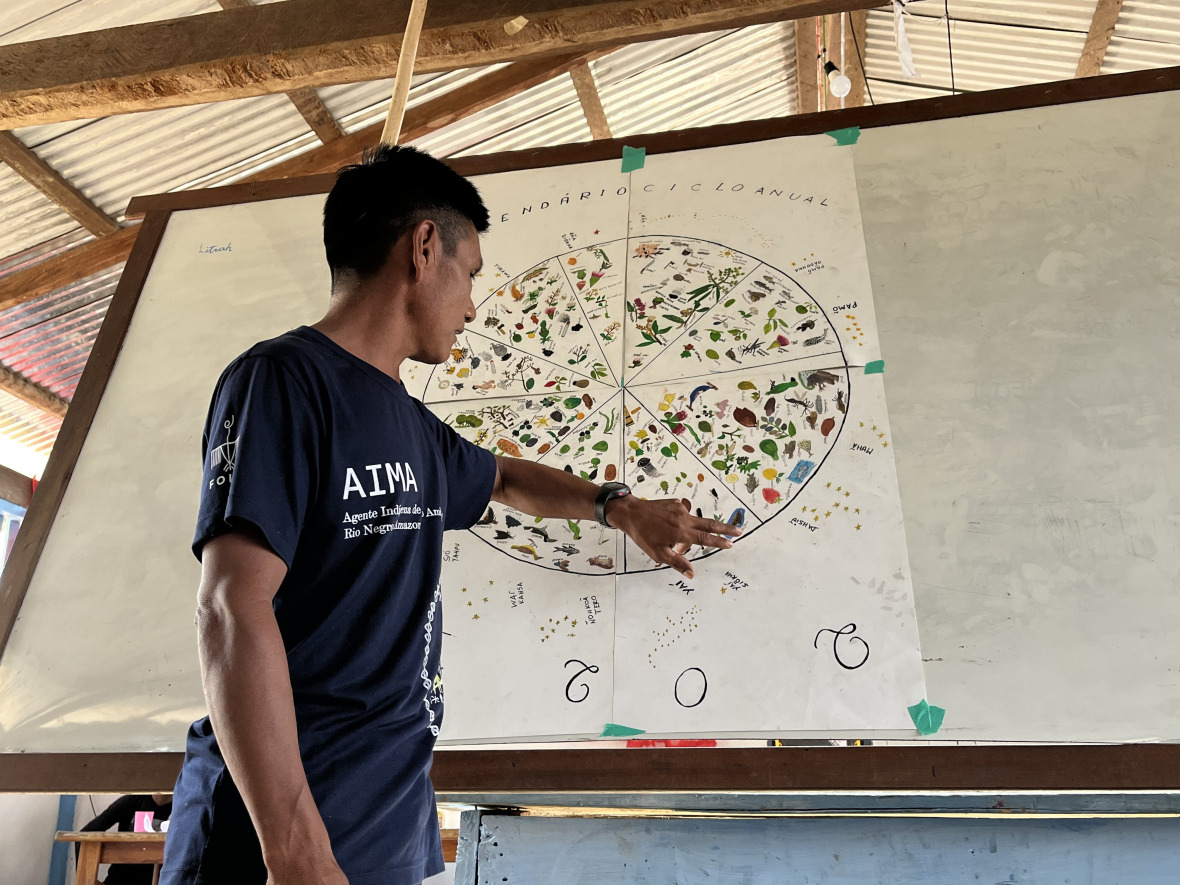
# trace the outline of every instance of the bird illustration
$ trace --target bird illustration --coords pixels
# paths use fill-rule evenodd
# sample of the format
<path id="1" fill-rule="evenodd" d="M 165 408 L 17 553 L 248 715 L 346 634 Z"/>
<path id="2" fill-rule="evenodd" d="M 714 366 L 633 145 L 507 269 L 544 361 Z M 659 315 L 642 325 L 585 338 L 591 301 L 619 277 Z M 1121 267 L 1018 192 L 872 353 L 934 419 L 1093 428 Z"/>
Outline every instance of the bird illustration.
<path id="1" fill-rule="evenodd" d="M 489 506 L 484 516 L 477 521 L 477 525 L 482 525 L 497 524 L 497 520 L 494 513 L 493 508 Z"/>

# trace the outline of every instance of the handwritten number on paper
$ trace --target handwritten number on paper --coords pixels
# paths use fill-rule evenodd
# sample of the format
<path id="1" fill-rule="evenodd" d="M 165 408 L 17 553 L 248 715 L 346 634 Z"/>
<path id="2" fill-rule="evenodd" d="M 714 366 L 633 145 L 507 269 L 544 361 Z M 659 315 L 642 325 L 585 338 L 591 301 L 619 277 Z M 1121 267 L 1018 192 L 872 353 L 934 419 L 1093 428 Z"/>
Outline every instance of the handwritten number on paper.
<path id="1" fill-rule="evenodd" d="M 575 681 L 584 673 L 588 672 L 592 674 L 597 674 L 600 668 L 595 665 L 587 665 L 582 660 L 572 659 L 565 663 L 564 667 L 574 664 L 581 666 L 581 670 L 577 671 L 567 684 L 565 691 L 566 699 L 573 703 L 580 703 L 587 699 L 590 692 L 589 685 L 584 681 L 579 687 L 583 689 L 583 695 L 579 698 L 574 698 L 571 694 L 571 690 Z"/>
<path id="2" fill-rule="evenodd" d="M 707 677 L 702 669 L 695 667 L 684 670 L 677 679 L 674 686 L 674 697 L 678 704 L 686 708 L 692 708 L 698 706 L 704 701 L 708 688 Z M 687 674 L 694 672 L 700 674 L 700 693 L 698 698 L 691 703 L 681 697 L 681 682 Z M 691 679 L 689 684 L 685 686 L 685 690 L 686 694 L 691 691 Z"/>
<path id="3" fill-rule="evenodd" d="M 817 649 L 819 637 L 824 633 L 833 633 L 833 653 L 838 664 L 845 669 L 854 670 L 864 665 L 868 660 L 870 653 L 869 645 L 865 640 L 855 634 L 857 628 L 855 623 L 850 623 L 838 630 L 828 628 L 822 629 L 817 633 L 812 646 Z M 841 636 L 849 636 L 848 643 L 859 642 L 863 647 L 863 656 L 857 663 L 851 664 L 845 662 L 841 655 L 838 641 Z"/>

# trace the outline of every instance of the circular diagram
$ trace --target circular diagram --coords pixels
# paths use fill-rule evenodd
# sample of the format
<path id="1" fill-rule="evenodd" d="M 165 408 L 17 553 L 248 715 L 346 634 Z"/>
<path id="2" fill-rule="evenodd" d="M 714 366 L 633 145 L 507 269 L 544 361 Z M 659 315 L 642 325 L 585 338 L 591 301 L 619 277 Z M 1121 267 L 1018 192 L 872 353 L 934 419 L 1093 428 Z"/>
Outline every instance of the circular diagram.
<path id="1" fill-rule="evenodd" d="M 737 250 L 705 240 L 673 236 L 619 239 L 567 252 L 537 264 L 492 291 L 478 306 L 476 321 L 458 338 L 449 360 L 429 373 L 423 403 L 464 437 L 498 455 L 538 461 L 598 482 L 619 480 L 644 498 L 686 498 L 695 514 L 746 526 L 740 543 L 748 543 L 754 530 L 783 512 L 818 471 L 839 435 L 850 401 L 850 375 L 840 338 L 824 311 L 790 275 Z M 626 537 L 585 520 L 535 519 L 494 503 L 472 530 L 482 540 L 520 561 L 551 569 L 595 575 L 662 569 Z M 711 548 L 694 548 L 690 560 L 713 554 Z"/>

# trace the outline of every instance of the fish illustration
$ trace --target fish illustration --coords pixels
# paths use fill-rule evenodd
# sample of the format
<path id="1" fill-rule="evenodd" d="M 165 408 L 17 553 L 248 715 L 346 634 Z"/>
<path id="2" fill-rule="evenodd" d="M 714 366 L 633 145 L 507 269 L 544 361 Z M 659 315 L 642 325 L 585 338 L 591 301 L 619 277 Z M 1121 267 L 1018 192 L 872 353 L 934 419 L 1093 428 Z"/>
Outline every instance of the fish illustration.
<path id="1" fill-rule="evenodd" d="M 541 558 L 538 554 L 533 545 L 529 544 L 522 545 L 512 545 L 511 549 L 517 551 L 527 554 L 533 557 L 534 561 L 538 561 Z"/>
<path id="2" fill-rule="evenodd" d="M 555 548 L 556 551 L 570 556 L 575 555 L 579 553 L 579 549 L 570 544 L 564 544 Z"/>
<path id="3" fill-rule="evenodd" d="M 548 534 L 546 530 L 542 527 L 528 526 L 526 530 L 535 534 L 542 538 L 547 543 L 553 543 L 553 539 Z"/>
<path id="4" fill-rule="evenodd" d="M 563 559 L 559 560 L 554 560 L 553 564 L 559 568 L 560 570 L 568 572 L 570 563 L 568 559 Z"/>

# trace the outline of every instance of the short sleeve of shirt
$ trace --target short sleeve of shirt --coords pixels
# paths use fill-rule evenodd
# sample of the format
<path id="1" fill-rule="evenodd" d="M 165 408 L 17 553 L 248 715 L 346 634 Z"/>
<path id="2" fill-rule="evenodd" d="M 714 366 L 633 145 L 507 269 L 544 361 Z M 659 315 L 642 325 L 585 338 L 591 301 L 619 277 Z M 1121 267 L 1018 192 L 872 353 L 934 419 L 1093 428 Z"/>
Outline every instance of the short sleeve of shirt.
<path id="1" fill-rule="evenodd" d="M 314 498 L 318 443 L 317 420 L 311 400 L 287 370 L 269 358 L 246 356 L 224 372 L 213 397 L 205 427 L 203 445 L 204 466 L 198 521 L 192 549 L 199 560 L 204 544 L 216 536 L 251 525 L 261 532 L 269 546 L 290 568 L 309 503 Z"/>
<path id="2" fill-rule="evenodd" d="M 442 454 L 447 479 L 448 497 L 444 526 L 446 530 L 471 528 L 484 512 L 490 500 L 497 472 L 495 456 L 464 439 L 427 409 L 423 408 L 433 429 Z"/>

